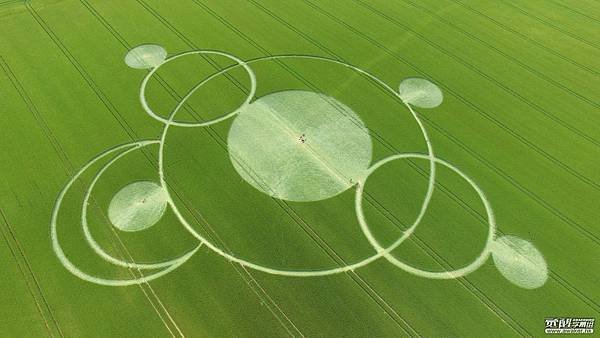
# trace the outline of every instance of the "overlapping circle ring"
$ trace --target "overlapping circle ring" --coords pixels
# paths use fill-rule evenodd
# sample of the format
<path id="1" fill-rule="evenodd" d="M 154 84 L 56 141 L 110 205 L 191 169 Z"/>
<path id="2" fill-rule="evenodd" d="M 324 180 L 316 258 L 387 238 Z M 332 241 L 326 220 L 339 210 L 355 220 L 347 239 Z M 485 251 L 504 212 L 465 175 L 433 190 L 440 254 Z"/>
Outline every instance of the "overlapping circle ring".
<path id="1" fill-rule="evenodd" d="M 530 289 L 541 287 L 548 279 L 548 269 L 542 254 L 528 241 L 512 235 L 497 236 L 496 222 L 492 207 L 484 192 L 471 177 L 449 162 L 435 156 L 431 140 L 415 108 L 435 108 L 443 102 L 443 93 L 437 85 L 423 78 L 406 78 L 396 90 L 374 75 L 360 68 L 339 60 L 319 56 L 303 55 L 268 56 L 246 61 L 228 53 L 211 50 L 195 50 L 168 57 L 166 50 L 159 45 L 147 44 L 131 49 L 125 57 L 126 64 L 132 68 L 149 70 L 141 84 L 139 96 L 142 107 L 149 116 L 164 125 L 159 139 L 138 141 L 113 147 L 94 157 L 75 174 L 58 195 L 51 219 L 51 239 L 54 252 L 65 268 L 79 278 L 96 284 L 118 286 L 144 283 L 168 274 L 192 258 L 202 245 L 227 260 L 264 273 L 294 277 L 324 276 L 353 271 L 382 258 L 410 274 L 432 279 L 451 279 L 465 276 L 482 266 L 491 256 L 498 270 L 507 280 L 520 287 Z M 165 143 L 171 128 L 201 128 L 213 125 L 233 118 L 227 139 L 227 147 L 231 164 L 245 183 L 276 199 L 295 202 L 321 201 L 335 196 L 349 189 L 355 189 L 354 207 L 360 230 L 373 249 L 373 254 L 348 265 L 318 270 L 288 270 L 269 267 L 231 254 L 194 229 L 180 210 L 165 179 L 164 168 Z M 427 153 L 398 153 L 372 162 L 372 145 L 368 127 L 351 107 L 326 94 L 307 90 L 282 90 L 256 98 L 257 80 L 252 64 L 260 61 L 286 59 L 316 60 L 337 65 L 358 73 L 384 89 L 406 108 L 418 126 L 427 148 Z M 481 253 L 465 266 L 445 271 L 430 271 L 412 266 L 390 253 L 412 235 L 424 217 L 433 195 L 436 181 L 436 169 L 439 165 L 445 167 L 462 179 L 474 190 L 485 208 L 488 230 L 485 245 Z M 172 210 L 183 228 L 198 241 L 197 246 L 180 256 L 157 263 L 141 263 L 119 259 L 108 253 L 93 236 L 88 224 L 88 206 L 96 184 L 110 167 L 130 153 L 148 146 L 158 147 L 158 173 L 156 181 L 134 181 L 125 186 L 112 197 L 106 213 L 116 231 L 132 232 L 143 231 L 158 223 L 167 208 Z M 427 189 L 416 218 L 391 245 L 385 246 L 376 239 L 363 211 L 364 187 L 371 174 L 391 162 L 406 159 L 425 161 L 429 166 Z M 59 214 L 65 198 L 79 179 L 101 161 L 107 161 L 95 173 L 85 192 L 80 211 L 80 221 L 87 244 L 99 256 L 107 262 L 118 267 L 151 271 L 141 277 L 128 279 L 109 279 L 86 272 L 71 260 L 61 245 L 57 232 Z M 191 57 L 195 55 L 226 57 L 235 64 L 219 70 L 196 84 L 177 104 L 168 117 L 163 117 L 151 108 L 146 96 L 147 83 L 162 66 L 177 59 Z M 221 116 L 201 122 L 192 122 L 178 119 L 178 113 L 194 93 L 213 79 L 235 68 L 244 70 L 250 82 L 248 94 L 240 106 Z"/>

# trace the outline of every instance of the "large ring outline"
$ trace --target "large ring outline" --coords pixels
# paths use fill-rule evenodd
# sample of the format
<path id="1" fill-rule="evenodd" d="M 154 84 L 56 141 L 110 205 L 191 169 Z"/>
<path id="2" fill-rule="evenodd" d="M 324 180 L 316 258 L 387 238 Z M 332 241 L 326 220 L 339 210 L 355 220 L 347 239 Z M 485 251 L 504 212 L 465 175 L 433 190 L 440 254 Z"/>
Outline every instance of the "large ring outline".
<path id="1" fill-rule="evenodd" d="M 362 200 L 364 185 L 369 175 L 383 165 L 397 159 L 409 158 L 430 159 L 430 157 L 422 154 L 412 153 L 403 153 L 389 156 L 379 161 L 368 169 L 367 174 L 363 183 L 357 187 L 355 199 L 355 207 L 360 226 L 363 233 L 367 239 L 377 252 L 383 252 L 384 257 L 392 264 L 407 272 L 423 277 L 433 279 L 451 279 L 461 277 L 474 271 L 486 262 L 492 250 L 492 245 L 495 238 L 496 226 L 493 210 L 482 189 L 468 176 L 453 165 L 439 158 L 434 158 L 434 161 L 445 166 L 455 172 L 470 184 L 477 193 L 485 208 L 488 220 L 488 234 L 484 248 L 479 256 L 475 260 L 464 267 L 449 271 L 443 271 L 435 272 L 416 268 L 399 260 L 381 246 L 370 230 L 362 209 Z M 416 227 L 412 227 L 404 231 L 398 242 L 409 237 L 414 231 Z"/>
<path id="2" fill-rule="evenodd" d="M 329 275 L 353 270 L 365 266 L 375 260 L 388 254 L 405 240 L 408 236 L 403 236 L 390 247 L 358 262 L 341 267 L 321 270 L 309 270 L 301 271 L 277 269 L 250 262 L 225 252 L 193 229 L 178 209 L 168 189 L 164 176 L 164 145 L 167 133 L 171 125 L 175 125 L 174 120 L 176 114 L 193 92 L 209 80 L 228 71 L 233 68 L 241 65 L 246 67 L 250 64 L 258 61 L 291 58 L 315 59 L 338 64 L 356 71 L 376 82 L 397 97 L 410 111 L 420 128 L 426 143 L 428 152 L 427 157 L 430 163 L 430 173 L 426 195 L 418 216 L 409 229 L 414 230 L 424 216 L 433 192 L 435 181 L 435 159 L 432 146 L 426 130 L 421 120 L 409 104 L 402 101 L 399 94 L 383 81 L 370 73 L 350 64 L 337 60 L 324 57 L 307 55 L 285 55 L 261 57 L 247 61 L 243 61 L 225 53 L 216 52 L 221 55 L 228 56 L 237 61 L 238 65 L 229 66 L 213 74 L 202 81 L 188 92 L 174 109 L 170 115 L 164 126 L 159 145 L 159 181 L 168 196 L 167 200 L 176 216 L 185 228 L 196 238 L 214 252 L 231 261 L 246 267 L 267 273 L 285 276 L 292 276 L 305 277 Z M 250 99 L 237 110 L 225 116 L 231 117 L 248 104 Z M 179 54 L 182 56 L 190 53 Z"/>
<path id="3" fill-rule="evenodd" d="M 256 92 L 257 82 L 254 72 L 245 62 L 230 54 L 223 52 L 212 50 L 196 50 L 175 55 L 165 60 L 159 65 L 151 70 L 144 78 L 140 86 L 139 99 L 144 110 L 153 118 L 163 123 L 183 127 L 199 127 L 208 126 L 225 120 L 237 114 L 241 108 L 249 104 Z M 195 54 L 211 54 L 224 56 L 236 62 L 235 65 L 224 68 L 226 71 L 237 66 L 242 66 L 248 74 L 251 82 L 250 90 L 244 102 L 237 108 L 231 112 L 211 120 L 196 123 L 188 122 L 179 122 L 172 119 L 166 119 L 154 112 L 148 105 L 145 94 L 147 84 L 150 79 L 158 70 L 162 66 L 179 58 Z M 224 70 L 213 74 L 196 85 L 181 100 L 174 111 L 178 111 L 181 105 L 198 89 L 207 82 L 213 78 L 224 73 Z"/>

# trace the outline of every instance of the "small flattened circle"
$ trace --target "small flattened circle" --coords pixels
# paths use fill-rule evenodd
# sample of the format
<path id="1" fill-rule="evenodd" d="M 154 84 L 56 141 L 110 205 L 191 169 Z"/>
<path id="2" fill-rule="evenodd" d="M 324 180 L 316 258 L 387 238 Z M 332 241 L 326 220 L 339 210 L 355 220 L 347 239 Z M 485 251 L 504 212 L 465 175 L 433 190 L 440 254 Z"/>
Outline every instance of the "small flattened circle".
<path id="1" fill-rule="evenodd" d="M 167 56 L 167 52 L 162 46 L 154 44 L 143 44 L 132 49 L 126 54 L 125 58 L 125 62 L 129 67 L 137 69 L 149 69 L 154 68 L 158 66 L 164 62 Z"/>
<path id="2" fill-rule="evenodd" d="M 142 181 L 132 183 L 124 187 L 113 196 L 108 208 L 108 215 L 109 219 L 114 226 L 120 230 L 130 232 L 140 231 L 149 228 L 158 222 L 164 213 L 167 205 L 167 195 L 162 187 L 154 182 L 146 181 Z"/>
<path id="3" fill-rule="evenodd" d="M 535 246 L 531 243 L 518 237 L 507 235 L 495 240 L 492 246 L 492 254 L 493 260 L 497 268 L 504 277 L 512 283 L 522 288 L 529 289 L 533 289 L 538 288 L 544 285 L 548 277 L 548 269 L 545 259 Z"/>
<path id="4" fill-rule="evenodd" d="M 440 105 L 443 100 L 443 94 L 439 87 L 433 83 L 425 79 L 419 78 L 407 78 L 402 81 L 399 86 L 399 94 L 403 101 L 420 108 L 434 108 Z"/>

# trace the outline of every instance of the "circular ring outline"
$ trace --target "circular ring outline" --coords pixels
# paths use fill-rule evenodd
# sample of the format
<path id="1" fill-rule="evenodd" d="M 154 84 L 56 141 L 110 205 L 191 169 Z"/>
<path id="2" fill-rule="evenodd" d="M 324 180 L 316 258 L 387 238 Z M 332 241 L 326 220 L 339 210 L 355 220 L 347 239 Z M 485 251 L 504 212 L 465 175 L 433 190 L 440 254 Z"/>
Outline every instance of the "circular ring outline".
<path id="1" fill-rule="evenodd" d="M 482 189 L 469 177 L 453 165 L 444 160 L 434 157 L 434 161 L 445 166 L 455 172 L 469 183 L 479 196 L 485 208 L 488 219 L 488 234 L 485 245 L 480 255 L 475 260 L 464 267 L 448 271 L 429 271 L 416 268 L 399 260 L 386 250 L 381 245 L 373 235 L 366 220 L 362 206 L 363 193 L 365 184 L 368 177 L 380 167 L 389 162 L 399 159 L 411 158 L 428 159 L 431 157 L 421 154 L 404 153 L 389 156 L 377 162 L 367 170 L 367 175 L 363 183 L 359 185 L 356 191 L 355 202 L 355 207 L 360 226 L 364 234 L 367 239 L 377 252 L 382 252 L 384 256 L 389 262 L 403 270 L 418 276 L 433 279 L 452 279 L 461 277 L 476 270 L 488 259 L 492 249 L 491 247 L 495 238 L 496 228 L 495 218 L 493 210 Z M 406 230 L 398 240 L 392 246 L 408 237 L 414 232 L 415 228 L 413 227 Z"/>
<path id="2" fill-rule="evenodd" d="M 176 206 L 167 186 L 164 176 L 164 144 L 169 127 L 173 124 L 174 117 L 185 101 L 196 89 L 211 79 L 239 65 L 234 65 L 225 68 L 208 77 L 191 90 L 180 102 L 169 116 L 169 120 L 164 125 L 159 145 L 159 180 L 168 196 L 167 200 L 176 216 L 185 228 L 196 238 L 214 252 L 231 261 L 255 270 L 276 275 L 304 277 L 321 276 L 334 274 L 353 270 L 365 266 L 395 249 L 406 237 L 405 235 L 393 245 L 359 262 L 336 268 L 317 270 L 306 270 L 302 271 L 271 268 L 239 258 L 224 251 L 209 241 L 192 228 Z M 410 111 L 420 128 L 426 143 L 428 151 L 427 157 L 430 161 L 430 174 L 427 191 L 418 217 L 409 229 L 414 230 L 425 214 L 435 185 L 435 159 L 431 142 L 424 125 L 410 105 L 403 101 L 398 93 L 383 81 L 370 73 L 350 64 L 337 60 L 319 56 L 307 55 L 276 55 L 257 58 L 247 61 L 243 61 L 231 56 L 245 67 L 252 63 L 265 60 L 273 60 L 289 58 L 295 58 L 312 59 L 330 62 L 349 68 L 366 76 L 388 90 L 400 100 Z M 235 112 L 228 114 L 221 121 L 232 116 L 248 104 L 249 100 Z M 217 52 L 218 54 L 227 56 L 227 53 Z M 180 54 L 185 56 L 191 52 Z"/>
<path id="3" fill-rule="evenodd" d="M 224 52 L 213 50 L 199 50 L 195 51 L 191 51 L 178 54 L 166 59 L 159 65 L 153 68 L 144 78 L 140 87 L 139 98 L 143 108 L 151 117 L 163 123 L 183 127 L 199 127 L 208 126 L 225 120 L 235 115 L 252 100 L 256 92 L 257 82 L 256 77 L 252 69 L 242 60 L 230 54 Z M 147 84 L 150 79 L 160 67 L 172 61 L 185 56 L 196 54 L 211 54 L 224 56 L 236 62 L 238 64 L 224 68 L 225 71 L 221 71 L 210 76 L 203 80 L 195 86 L 181 99 L 180 103 L 185 101 L 198 89 L 207 82 L 213 78 L 224 73 L 228 70 L 241 65 L 247 72 L 250 78 L 251 84 L 250 90 L 245 101 L 236 109 L 229 113 L 208 121 L 196 123 L 176 121 L 172 119 L 166 119 L 154 112 L 149 106 L 147 102 L 145 93 Z M 177 111 L 181 108 L 179 103 L 173 111 Z"/>
<path id="4" fill-rule="evenodd" d="M 96 184 L 107 169 L 120 159 L 129 153 L 153 144 L 158 144 L 158 141 L 153 141 L 140 144 L 136 147 L 132 147 L 120 153 L 108 162 L 99 170 L 86 190 L 81 210 L 81 223 L 85 238 L 91 248 L 102 258 L 112 264 L 126 268 L 145 269 L 157 269 L 167 267 L 177 263 L 183 257 L 195 250 L 193 249 L 182 255 L 171 260 L 155 263 L 142 263 L 128 262 L 114 257 L 104 251 L 94 238 L 89 228 L 87 213 L 89 200 Z"/>
<path id="5" fill-rule="evenodd" d="M 85 273 L 69 260 L 63 250 L 58 239 L 57 230 L 57 221 L 62 202 L 65 196 L 76 180 L 96 162 L 112 153 L 125 148 L 131 147 L 138 148 L 144 146 L 149 143 L 154 143 L 159 142 L 156 140 L 146 140 L 120 145 L 104 151 L 93 158 L 76 173 L 68 182 L 59 193 L 52 212 L 50 228 L 52 247 L 55 254 L 61 263 L 67 270 L 80 279 L 100 285 L 113 286 L 124 286 L 141 284 L 158 278 L 174 270 L 187 261 L 199 249 L 202 244 L 191 252 L 185 255 L 176 263 L 167 268 L 156 273 L 135 279 L 127 280 L 104 279 Z"/>

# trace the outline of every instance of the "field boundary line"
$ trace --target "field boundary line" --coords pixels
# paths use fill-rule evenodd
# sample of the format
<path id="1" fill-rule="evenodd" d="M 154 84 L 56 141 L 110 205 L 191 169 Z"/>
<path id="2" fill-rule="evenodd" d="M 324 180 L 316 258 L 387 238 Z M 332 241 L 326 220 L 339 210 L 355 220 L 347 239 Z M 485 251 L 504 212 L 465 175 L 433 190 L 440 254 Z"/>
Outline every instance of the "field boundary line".
<path id="1" fill-rule="evenodd" d="M 585 13 L 567 6 L 560 2 L 555 0 L 548 0 L 551 2 L 572 12 L 582 16 L 586 17 L 591 20 L 598 22 L 600 22 L 600 19 L 595 18 Z"/>
<path id="2" fill-rule="evenodd" d="M 17 266 L 22 278 L 21 279 L 25 284 L 28 291 L 32 299 L 35 304 L 37 310 L 44 323 L 44 325 L 50 337 L 54 336 L 47 319 L 41 304 L 36 295 L 29 281 L 28 280 L 27 275 L 19 260 L 15 251 L 16 251 L 10 243 L 9 238 L 5 232 L 2 228 L 6 227 L 9 232 L 11 232 L 10 236 L 14 238 L 10 229 L 8 229 L 8 221 L 3 213 L 0 208 L 0 212 L 2 216 L 2 222 L 5 226 L 0 228 L 0 233 L 5 241 L 8 249 L 10 252 L 14 260 L 14 262 Z M 20 256 L 23 256 L 22 252 Z"/>
<path id="3" fill-rule="evenodd" d="M 546 26 L 550 27 L 559 32 L 581 42 L 582 43 L 587 45 L 596 49 L 600 49 L 600 46 L 593 43 L 584 39 L 573 33 L 553 24 L 546 20 L 548 18 L 543 18 L 537 15 L 531 13 L 514 4 L 512 1 L 505 0 L 502 2 L 506 4 L 510 7 L 514 8 L 522 13 L 528 17 L 530 17 L 540 22 Z"/>
<path id="4" fill-rule="evenodd" d="M 55 151 L 67 175 L 69 175 L 74 169 L 60 143 L 53 134 L 48 124 L 33 101 L 8 64 L 2 55 L 0 55 L 0 66 L 8 77 L 11 83 L 30 112 L 44 135 L 49 140 L 52 147 Z"/>
<path id="5" fill-rule="evenodd" d="M 66 173 L 68 174 L 70 165 L 68 160 L 64 151 L 53 135 L 46 122 L 31 99 L 2 55 L 0 55 L 0 66 L 19 95 L 21 99 L 33 116 L 36 122 L 45 136 L 49 139 L 50 143 L 59 157 L 59 162 L 61 162 Z M 33 279 L 52 320 L 56 326 L 61 336 L 64 336 L 57 320 L 54 315 L 51 307 L 47 301 L 29 263 L 26 258 L 25 254 L 20 245 L 14 232 L 9 228 L 10 233 L 18 247 L 18 249 L 22 256 Z M 0 213 L 5 222 L 7 227 L 10 225 L 3 211 L 0 208 Z"/>
<path id="6" fill-rule="evenodd" d="M 600 74 L 600 72 L 594 69 L 580 63 L 572 59 L 534 39 L 516 30 L 515 30 L 499 21 L 476 9 L 458 0 L 447 0 L 453 2 L 480 16 L 485 18 L 490 21 L 504 30 L 509 32 L 520 37 L 525 40 L 547 51 L 556 56 L 581 68 L 586 70 L 591 73 L 598 75 Z"/>
<path id="7" fill-rule="evenodd" d="M 6 216 L 0 208 L 0 215 L 16 246 L 17 250 L 21 256 L 25 264 L 26 269 L 30 274 L 35 286 L 35 290 L 40 294 L 42 301 L 47 309 L 51 319 L 53 323 L 61 337 L 64 337 L 64 335 L 57 319 L 54 315 L 53 311 L 44 294 L 42 290 L 41 286 L 23 249 L 19 241 L 11 227 Z"/>

